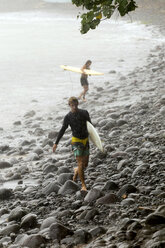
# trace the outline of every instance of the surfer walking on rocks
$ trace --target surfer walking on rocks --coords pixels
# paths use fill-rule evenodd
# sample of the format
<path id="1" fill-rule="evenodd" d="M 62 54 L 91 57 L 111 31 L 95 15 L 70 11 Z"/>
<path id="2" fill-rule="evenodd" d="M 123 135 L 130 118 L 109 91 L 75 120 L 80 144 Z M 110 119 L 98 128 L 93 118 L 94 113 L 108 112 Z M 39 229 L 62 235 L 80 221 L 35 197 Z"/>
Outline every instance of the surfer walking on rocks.
<path id="1" fill-rule="evenodd" d="M 87 127 L 86 123 L 87 121 L 91 122 L 90 117 L 88 111 L 84 110 L 78 108 L 78 99 L 75 97 L 70 97 L 69 100 L 70 112 L 64 117 L 63 124 L 59 132 L 55 143 L 53 147 L 53 152 L 55 152 L 57 148 L 57 146 L 60 140 L 64 134 L 69 125 L 70 126 L 72 131 L 72 139 L 71 143 L 72 147 L 72 150 L 76 159 L 78 167 L 74 168 L 74 172 L 73 181 L 77 181 L 77 175 L 80 178 L 82 186 L 81 190 L 87 191 L 84 176 L 84 169 L 88 166 L 89 156 L 89 144 Z"/>
<path id="2" fill-rule="evenodd" d="M 87 60 L 87 61 L 81 69 L 83 73 L 82 73 L 80 78 L 81 86 L 83 87 L 83 91 L 81 93 L 79 97 L 79 99 L 83 99 L 81 100 L 86 101 L 85 96 L 89 88 L 88 77 L 89 76 L 85 73 L 85 69 L 91 70 L 90 69 L 90 65 L 91 67 L 92 62 L 91 60 Z"/>

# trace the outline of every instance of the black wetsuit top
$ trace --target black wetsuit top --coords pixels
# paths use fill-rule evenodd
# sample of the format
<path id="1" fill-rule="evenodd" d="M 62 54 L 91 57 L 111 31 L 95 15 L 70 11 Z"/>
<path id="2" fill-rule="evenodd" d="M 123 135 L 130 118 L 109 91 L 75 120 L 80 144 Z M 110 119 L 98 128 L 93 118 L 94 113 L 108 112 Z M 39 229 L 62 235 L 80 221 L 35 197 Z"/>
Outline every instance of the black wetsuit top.
<path id="1" fill-rule="evenodd" d="M 87 121 L 91 122 L 88 111 L 80 109 L 78 109 L 78 111 L 74 113 L 70 112 L 64 117 L 64 119 L 62 127 L 59 132 L 56 140 L 55 144 L 58 144 L 63 135 L 64 135 L 65 131 L 68 127 L 69 126 L 71 127 L 72 133 L 73 136 L 80 139 L 84 139 L 88 137 L 88 133 L 87 129 L 86 122 Z"/>

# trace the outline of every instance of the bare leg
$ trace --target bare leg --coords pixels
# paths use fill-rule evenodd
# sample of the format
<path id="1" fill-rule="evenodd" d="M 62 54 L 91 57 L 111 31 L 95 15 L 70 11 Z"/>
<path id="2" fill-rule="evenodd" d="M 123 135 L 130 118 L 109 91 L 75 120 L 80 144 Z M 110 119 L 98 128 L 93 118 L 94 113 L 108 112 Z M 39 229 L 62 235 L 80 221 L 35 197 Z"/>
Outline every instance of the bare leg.
<path id="1" fill-rule="evenodd" d="M 83 156 L 79 156 L 75 159 L 77 159 L 78 167 L 78 174 L 81 181 L 82 186 L 81 190 L 87 191 L 85 190 L 87 190 L 84 177 L 84 169 L 86 166 L 86 162 L 84 165 L 84 157 Z"/>
<path id="2" fill-rule="evenodd" d="M 80 95 L 79 98 L 79 99 L 83 99 L 81 100 L 86 101 L 85 98 L 85 96 L 88 90 L 88 85 L 83 85 L 83 90 Z"/>
<path id="3" fill-rule="evenodd" d="M 73 181 L 76 181 L 77 180 L 78 172 L 78 167 L 76 167 L 75 169 L 74 167 L 74 172 Z"/>

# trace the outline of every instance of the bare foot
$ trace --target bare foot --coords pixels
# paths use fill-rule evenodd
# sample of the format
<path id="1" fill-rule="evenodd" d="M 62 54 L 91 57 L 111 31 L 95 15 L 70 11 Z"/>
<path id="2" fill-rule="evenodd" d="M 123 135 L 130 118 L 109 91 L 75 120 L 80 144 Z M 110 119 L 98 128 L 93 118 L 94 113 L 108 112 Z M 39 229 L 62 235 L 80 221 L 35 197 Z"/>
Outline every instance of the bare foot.
<path id="1" fill-rule="evenodd" d="M 86 186 L 82 186 L 81 191 L 87 191 Z"/>

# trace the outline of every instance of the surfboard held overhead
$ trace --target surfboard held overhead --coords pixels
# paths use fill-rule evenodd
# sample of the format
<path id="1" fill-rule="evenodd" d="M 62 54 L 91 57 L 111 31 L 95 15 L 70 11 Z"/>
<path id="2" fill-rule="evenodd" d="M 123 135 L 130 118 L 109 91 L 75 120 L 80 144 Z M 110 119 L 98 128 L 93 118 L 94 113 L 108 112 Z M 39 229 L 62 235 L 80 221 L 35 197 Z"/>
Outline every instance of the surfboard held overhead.
<path id="1" fill-rule="evenodd" d="M 61 65 L 60 67 L 65 70 L 66 70 L 82 74 L 83 73 L 81 69 L 81 68 L 74 67 L 65 65 Z M 85 74 L 90 75 L 102 75 L 105 73 L 98 72 L 93 70 L 89 70 L 85 69 L 84 72 L 85 70 Z"/>

